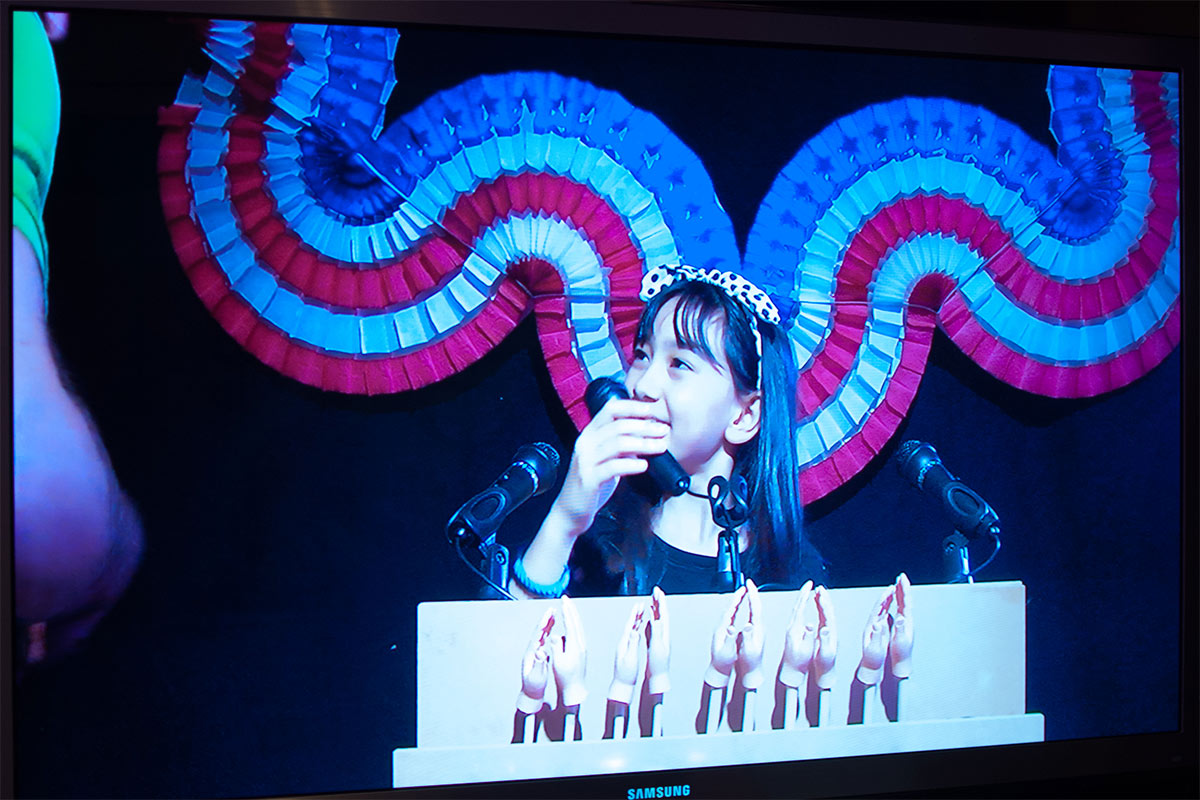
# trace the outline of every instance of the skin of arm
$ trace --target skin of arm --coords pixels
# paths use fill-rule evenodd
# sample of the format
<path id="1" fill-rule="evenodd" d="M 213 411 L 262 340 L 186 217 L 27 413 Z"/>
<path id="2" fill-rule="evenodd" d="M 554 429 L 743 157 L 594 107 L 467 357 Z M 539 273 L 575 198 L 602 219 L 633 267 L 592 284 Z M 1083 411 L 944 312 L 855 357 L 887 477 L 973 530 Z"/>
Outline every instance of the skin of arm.
<path id="1" fill-rule="evenodd" d="M 583 430 L 576 442 L 564 484 L 537 534 L 522 558 L 526 573 L 535 582 L 551 585 L 560 579 L 577 539 L 591 527 L 596 514 L 612 495 L 621 477 L 644 472 L 648 466 L 644 456 L 665 452 L 668 426 L 647 416 L 647 404 L 632 400 L 614 399 L 609 401 Z M 510 581 L 510 590 L 516 597 L 527 598 L 534 597 L 515 581 Z"/>
<path id="2" fill-rule="evenodd" d="M 75 617 L 68 640 L 81 638 L 117 598 L 131 577 L 141 552 L 142 534 L 139 519 L 119 488 L 102 443 L 82 405 L 66 390 L 47 328 L 42 277 L 33 248 L 23 234 L 13 228 L 13 344 L 14 552 L 17 619 L 26 624 L 68 616 Z"/>

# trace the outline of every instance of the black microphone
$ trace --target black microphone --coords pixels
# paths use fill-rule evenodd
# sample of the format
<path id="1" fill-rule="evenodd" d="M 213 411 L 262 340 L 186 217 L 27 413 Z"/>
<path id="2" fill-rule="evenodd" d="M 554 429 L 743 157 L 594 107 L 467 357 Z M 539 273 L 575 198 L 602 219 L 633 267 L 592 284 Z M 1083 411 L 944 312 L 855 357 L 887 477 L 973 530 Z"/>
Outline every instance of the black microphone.
<path id="1" fill-rule="evenodd" d="M 954 524 L 955 529 L 968 537 L 974 538 L 986 534 L 999 535 L 999 519 L 995 512 L 985 500 L 950 473 L 941 461 L 935 449 L 928 443 L 911 440 L 903 443 L 896 454 L 897 465 L 901 474 L 916 488 L 938 499 Z"/>
<path id="2" fill-rule="evenodd" d="M 648 466 L 647 473 L 664 493 L 673 496 L 678 496 L 687 492 L 690 486 L 690 478 L 677 461 L 669 452 L 647 456 Z M 618 381 L 610 377 L 603 377 L 590 382 L 585 392 L 585 405 L 594 418 L 608 401 L 614 398 L 629 399 L 630 395 L 624 386 Z"/>
<path id="3" fill-rule="evenodd" d="M 446 526 L 447 536 L 452 543 L 476 545 L 492 536 L 510 513 L 529 498 L 544 492 L 554 484 L 560 460 L 558 452 L 550 445 L 542 442 L 520 446 L 511 464 L 489 488 L 478 494 L 461 507 Z"/>

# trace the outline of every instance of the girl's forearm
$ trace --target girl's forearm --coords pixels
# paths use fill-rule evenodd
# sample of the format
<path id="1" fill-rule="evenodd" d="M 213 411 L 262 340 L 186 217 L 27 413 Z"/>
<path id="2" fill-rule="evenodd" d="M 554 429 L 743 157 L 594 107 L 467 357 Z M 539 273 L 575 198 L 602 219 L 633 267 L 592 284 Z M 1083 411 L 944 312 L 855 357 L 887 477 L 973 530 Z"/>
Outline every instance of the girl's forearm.
<path id="1" fill-rule="evenodd" d="M 522 558 L 525 573 L 531 580 L 544 585 L 551 585 L 560 580 L 576 541 L 582 532 L 555 509 L 553 505 L 539 530 Z M 510 581 L 510 588 L 518 597 L 533 598 L 515 579 Z"/>

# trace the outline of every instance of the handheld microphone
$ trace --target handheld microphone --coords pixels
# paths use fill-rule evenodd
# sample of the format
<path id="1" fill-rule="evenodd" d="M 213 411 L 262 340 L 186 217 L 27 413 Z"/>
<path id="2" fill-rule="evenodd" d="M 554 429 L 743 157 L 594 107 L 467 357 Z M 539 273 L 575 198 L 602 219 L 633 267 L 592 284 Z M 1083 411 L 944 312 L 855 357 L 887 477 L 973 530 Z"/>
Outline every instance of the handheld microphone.
<path id="1" fill-rule="evenodd" d="M 987 534 L 999 535 L 999 517 L 985 500 L 950 473 L 941 461 L 935 449 L 928 443 L 911 440 L 903 443 L 896 454 L 897 465 L 900 472 L 914 487 L 937 498 L 952 521 L 956 530 L 972 539 Z"/>
<path id="2" fill-rule="evenodd" d="M 541 442 L 521 446 L 516 453 L 511 464 L 491 486 L 475 496 L 460 508 L 446 526 L 447 536 L 451 543 L 475 546 L 494 535 L 507 516 L 530 497 L 543 493 L 552 486 L 555 481 L 560 460 L 558 452 L 550 445 Z"/>
<path id="3" fill-rule="evenodd" d="M 669 451 L 647 457 L 648 466 L 647 473 L 664 493 L 673 496 L 678 496 L 687 492 L 690 486 L 690 478 Z M 589 383 L 585 392 L 585 405 L 593 418 L 611 398 L 629 399 L 630 395 L 624 386 L 618 381 L 610 377 L 601 377 Z"/>

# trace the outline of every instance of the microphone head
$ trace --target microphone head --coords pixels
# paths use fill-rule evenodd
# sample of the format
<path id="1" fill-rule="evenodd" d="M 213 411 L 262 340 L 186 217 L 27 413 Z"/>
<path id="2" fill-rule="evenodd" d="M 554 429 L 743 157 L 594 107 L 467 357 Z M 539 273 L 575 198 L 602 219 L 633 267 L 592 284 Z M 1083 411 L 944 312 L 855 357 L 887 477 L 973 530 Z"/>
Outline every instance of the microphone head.
<path id="1" fill-rule="evenodd" d="M 555 482 L 560 461 L 560 457 L 555 447 L 543 442 L 537 442 L 530 444 L 522 445 L 518 450 L 514 458 L 514 462 L 521 462 L 529 466 L 534 479 L 535 484 L 532 496 L 540 494 L 549 489 Z"/>
<path id="2" fill-rule="evenodd" d="M 903 443 L 898 450 L 895 457 L 900 474 L 916 488 L 921 490 L 924 477 L 930 467 L 941 462 L 936 450 L 930 444 L 914 440 L 910 440 Z"/>
<path id="3" fill-rule="evenodd" d="M 630 395 L 623 384 L 614 378 L 610 377 L 601 377 L 589 383 L 585 391 L 585 404 L 591 416 L 595 417 L 608 401 L 613 398 L 628 399 Z"/>

